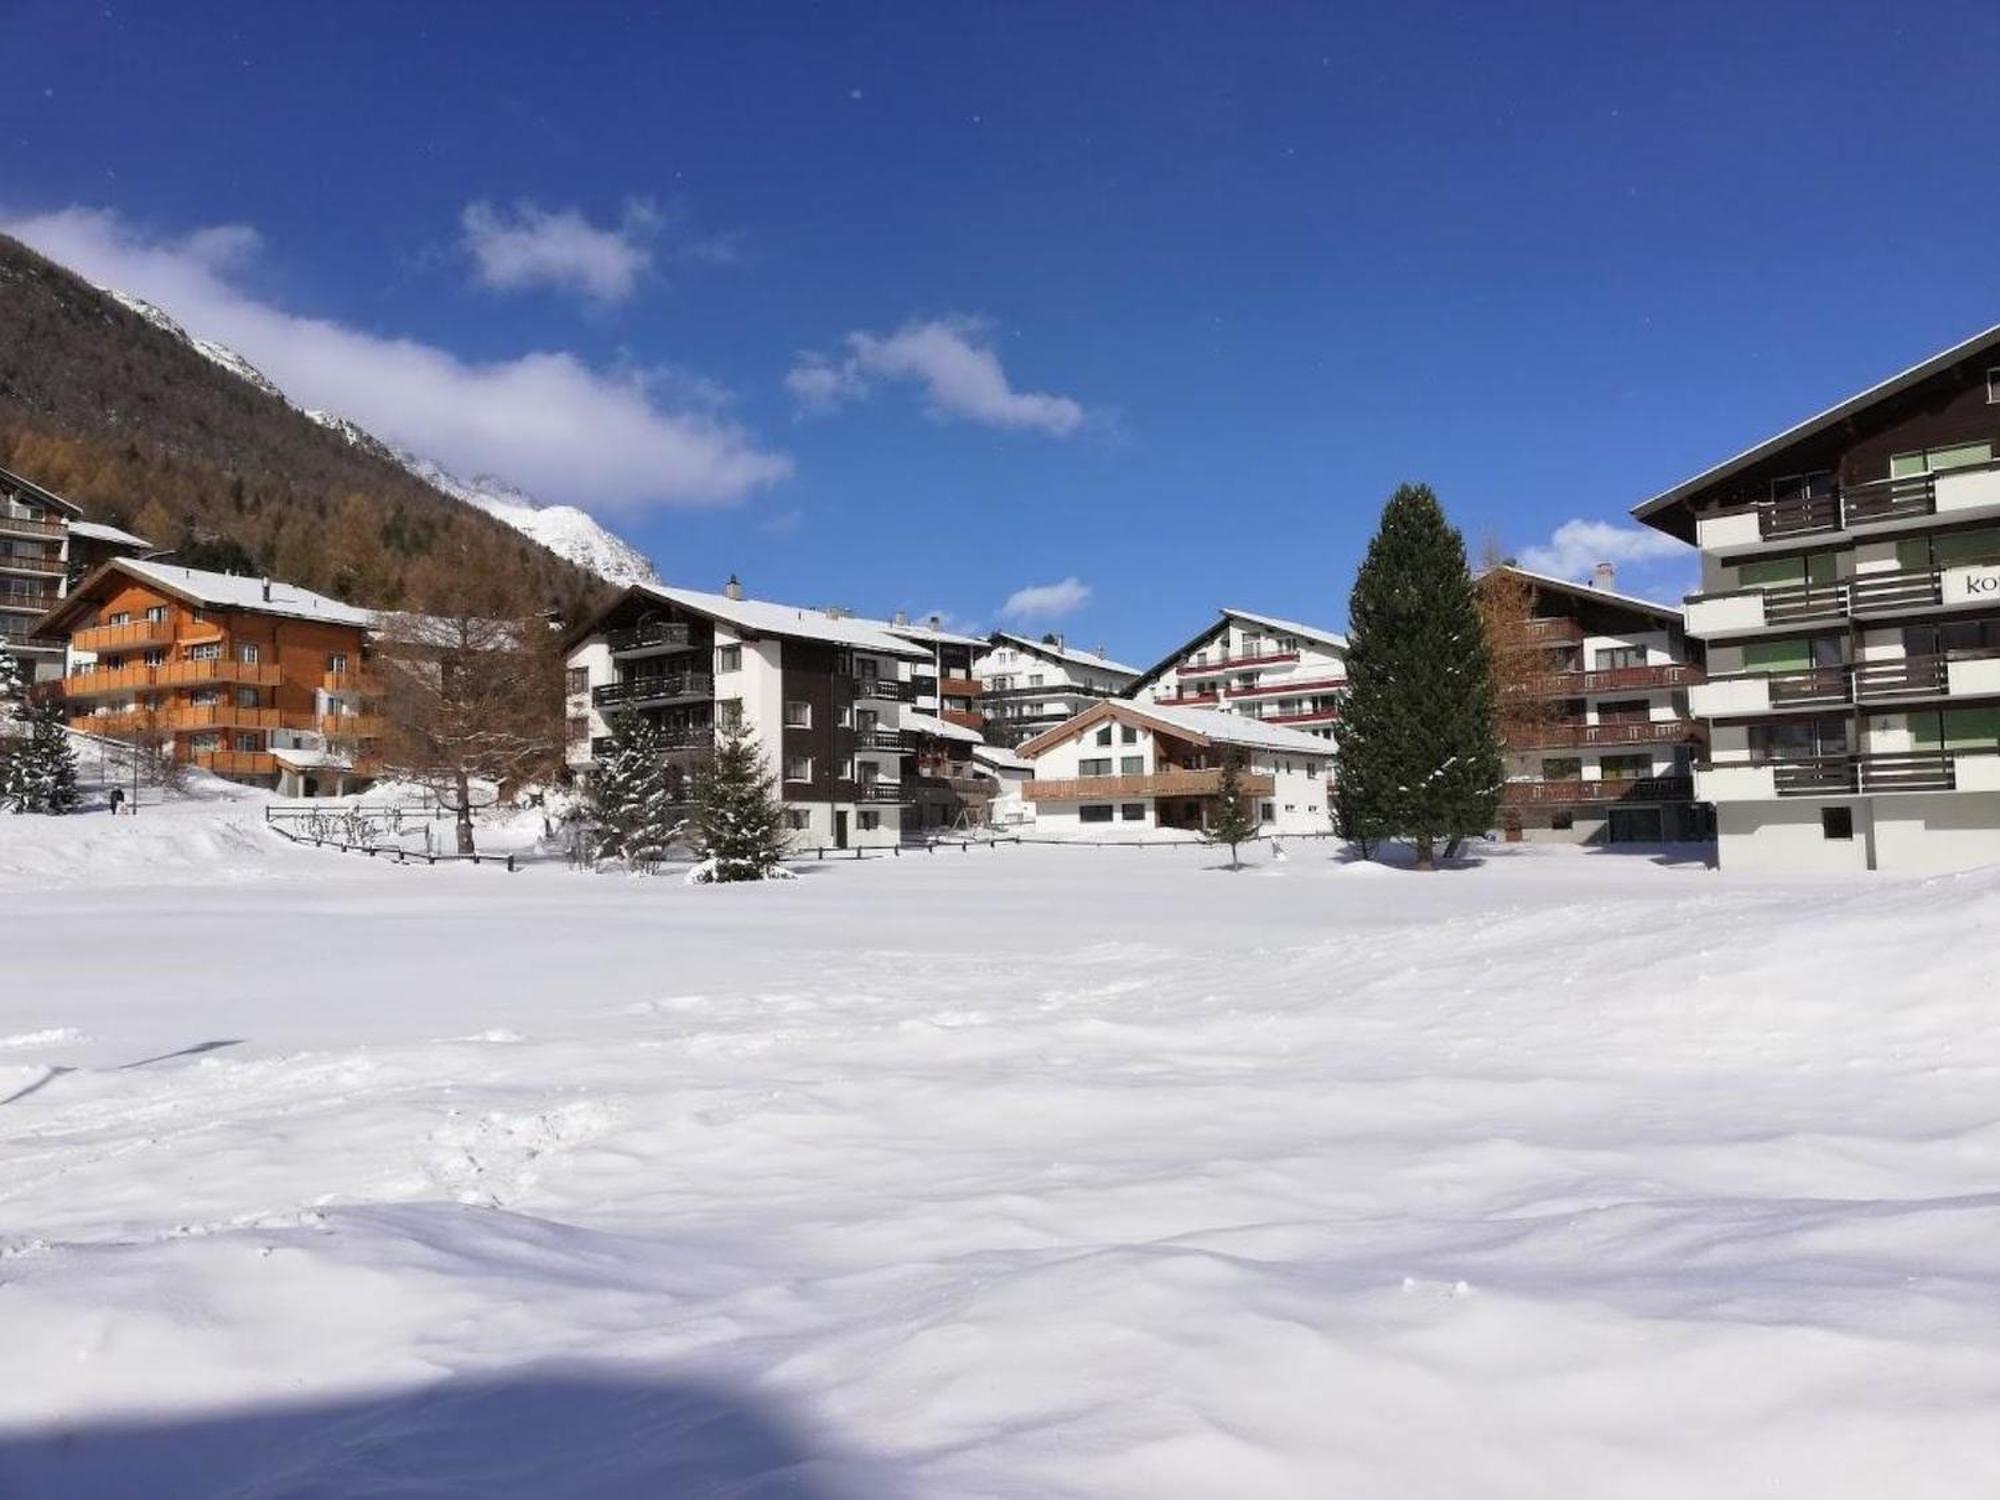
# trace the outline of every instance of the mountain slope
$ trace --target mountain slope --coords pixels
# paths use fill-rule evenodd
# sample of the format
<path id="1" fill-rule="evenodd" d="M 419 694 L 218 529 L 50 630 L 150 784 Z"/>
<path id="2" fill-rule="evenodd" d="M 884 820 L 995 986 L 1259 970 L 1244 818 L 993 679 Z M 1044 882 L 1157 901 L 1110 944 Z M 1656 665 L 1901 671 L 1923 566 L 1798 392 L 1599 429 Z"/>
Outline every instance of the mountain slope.
<path id="1" fill-rule="evenodd" d="M 526 577 L 553 608 L 572 615 L 603 592 L 602 581 L 496 518 L 412 473 L 378 444 L 357 442 L 292 408 L 270 383 L 225 349 L 203 346 L 163 314 L 103 292 L 8 237 L 0 236 L 0 462 L 85 504 L 94 516 L 176 548 L 192 563 L 258 569 L 354 602 L 391 608 L 407 602 L 415 571 L 439 553 Z"/>

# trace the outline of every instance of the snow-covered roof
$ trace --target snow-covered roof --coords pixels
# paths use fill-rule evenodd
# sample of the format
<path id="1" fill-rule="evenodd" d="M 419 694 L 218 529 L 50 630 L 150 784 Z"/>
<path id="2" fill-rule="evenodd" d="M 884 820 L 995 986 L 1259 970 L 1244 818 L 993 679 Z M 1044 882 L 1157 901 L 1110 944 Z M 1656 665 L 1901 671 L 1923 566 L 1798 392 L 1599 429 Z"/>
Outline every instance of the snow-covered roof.
<path id="1" fill-rule="evenodd" d="M 326 768 L 352 769 L 352 761 L 347 755 L 334 751 L 304 749 L 293 747 L 273 747 L 271 752 L 275 760 L 293 769 L 302 770 Z"/>
<path id="2" fill-rule="evenodd" d="M 968 635 L 932 627 L 926 624 L 875 620 L 871 622 L 895 634 L 917 642 L 963 645 L 981 649 L 988 644 L 986 637 Z"/>
<path id="3" fill-rule="evenodd" d="M 1569 580 L 1527 569 L 1510 562 L 1482 570 L 1477 576 L 1482 578 L 1492 571 L 1505 571 L 1547 587 L 1554 588 L 1577 597 L 1605 600 L 1678 622 L 1683 619 L 1683 610 L 1678 606 L 1602 588 L 1590 583 Z"/>
<path id="4" fill-rule="evenodd" d="M 1324 628 L 1282 619 L 1226 606 L 1221 612 L 1226 616 L 1249 621 L 1279 632 L 1319 641 L 1343 650 L 1347 648 L 1348 642 L 1345 636 Z"/>
<path id="5" fill-rule="evenodd" d="M 74 604 L 92 592 L 95 579 L 120 571 L 199 606 L 245 610 L 291 618 L 307 619 L 368 628 L 374 620 L 371 612 L 277 580 L 206 571 L 123 556 L 106 562 L 48 617 L 71 614 Z"/>
<path id="6" fill-rule="evenodd" d="M 1141 715 L 1193 733 L 1213 743 L 1299 752 L 1326 757 L 1334 752 L 1329 741 L 1286 726 L 1266 723 L 1244 713 L 1176 707 L 1148 703 L 1141 705 L 1120 705 L 1134 710 Z"/>
<path id="7" fill-rule="evenodd" d="M 881 622 L 844 615 L 831 615 L 825 610 L 666 586 L 636 584 L 633 591 L 651 595 L 752 632 L 816 640 L 863 650 L 908 658 L 923 658 L 930 653 L 897 635 Z"/>
<path id="8" fill-rule="evenodd" d="M 156 546 L 153 542 L 129 532 L 104 523 L 79 519 L 70 522 L 68 529 L 72 536 L 79 536 L 116 545 L 124 545 L 148 550 Z"/>
<path id="9" fill-rule="evenodd" d="M 1032 771 L 1034 764 L 1009 748 L 981 743 L 972 750 L 972 758 L 976 761 L 1006 770 Z"/>
<path id="10" fill-rule="evenodd" d="M 996 632 L 991 639 L 1020 647 L 1045 656 L 1075 663 L 1099 670 L 1137 677 L 1139 669 L 1099 654 L 1007 632 Z"/>
<path id="11" fill-rule="evenodd" d="M 899 716 L 899 727 L 912 732 L 961 743 L 980 744 L 982 738 L 976 731 L 919 711 L 904 709 Z"/>

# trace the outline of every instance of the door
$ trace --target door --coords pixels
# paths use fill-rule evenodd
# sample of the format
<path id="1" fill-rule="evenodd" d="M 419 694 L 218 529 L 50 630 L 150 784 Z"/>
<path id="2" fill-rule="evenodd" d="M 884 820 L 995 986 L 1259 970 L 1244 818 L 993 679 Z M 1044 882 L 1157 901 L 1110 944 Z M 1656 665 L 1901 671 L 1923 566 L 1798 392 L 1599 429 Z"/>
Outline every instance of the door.
<path id="1" fill-rule="evenodd" d="M 843 850 L 849 846 L 849 812 L 837 809 L 834 813 L 834 846 Z"/>

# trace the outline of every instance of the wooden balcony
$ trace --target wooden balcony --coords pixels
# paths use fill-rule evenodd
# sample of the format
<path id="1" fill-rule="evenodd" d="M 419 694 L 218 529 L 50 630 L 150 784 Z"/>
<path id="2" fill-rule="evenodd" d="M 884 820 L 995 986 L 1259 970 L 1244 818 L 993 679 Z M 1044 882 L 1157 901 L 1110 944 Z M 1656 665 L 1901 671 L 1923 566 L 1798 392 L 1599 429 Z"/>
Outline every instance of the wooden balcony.
<path id="1" fill-rule="evenodd" d="M 1568 618 L 1542 618 L 1525 621 L 1524 638 L 1526 643 L 1536 645 L 1550 645 L 1579 643 L 1585 638 L 1581 626 L 1577 620 Z"/>
<path id="2" fill-rule="evenodd" d="M 900 731 L 879 729 L 863 729 L 854 731 L 854 748 L 859 751 L 896 754 L 913 754 L 913 746 L 905 742 Z"/>
<path id="3" fill-rule="evenodd" d="M 1617 802 L 1662 802 L 1691 800 L 1693 793 L 1692 777 L 1669 776 L 1625 779 L 1506 782 L 1501 789 L 1503 806 L 1558 806 L 1599 804 Z"/>
<path id="4" fill-rule="evenodd" d="M 171 615 L 161 620 L 138 620 L 115 624 L 103 624 L 76 631 L 70 639 L 75 649 L 96 654 L 114 653 L 171 645 L 175 639 L 176 619 Z"/>
<path id="5" fill-rule="evenodd" d="M 640 675 L 596 687 L 591 697 L 597 707 L 625 707 L 648 703 L 661 703 L 707 699 L 713 697 L 714 681 L 712 675 L 697 673 Z"/>
<path id="6" fill-rule="evenodd" d="M 1213 708 L 1220 703 L 1220 694 L 1216 692 L 1194 694 L 1182 693 L 1170 696 L 1160 696 L 1153 700 L 1162 707 Z"/>
<path id="7" fill-rule="evenodd" d="M 8 571 L 60 576 L 67 572 L 67 564 L 59 557 L 31 555 L 0 551 L 0 571 Z"/>
<path id="8" fill-rule="evenodd" d="M 96 670 L 64 677 L 61 690 L 66 697 L 85 698 L 115 695 L 138 691 L 208 684 L 237 684 L 262 687 L 277 687 L 280 677 L 278 666 L 222 660 L 170 662 L 159 666 L 135 666 Z"/>
<path id="9" fill-rule="evenodd" d="M 940 711 L 939 716 L 944 722 L 976 731 L 983 731 L 986 725 L 985 715 L 973 711 L 945 708 Z"/>
<path id="10" fill-rule="evenodd" d="M 327 672 L 321 678 L 320 689 L 327 693 L 339 695 L 373 695 L 381 692 L 382 684 L 380 678 L 373 673 L 349 670 L 341 672 Z"/>
<path id="11" fill-rule="evenodd" d="M 67 526 L 66 522 L 54 519 L 29 517 L 10 513 L 6 508 L 0 508 L 0 535 L 52 540 L 61 540 L 66 534 Z"/>
<path id="12" fill-rule="evenodd" d="M 1634 720 L 1592 724 L 1571 719 L 1553 720 L 1542 724 L 1518 726 L 1507 731 L 1503 737 L 1508 749 L 1525 749 L 1675 743 L 1696 738 L 1700 727 L 1698 721 L 1687 717 L 1661 720 Z"/>
<path id="13" fill-rule="evenodd" d="M 275 757 L 267 751 L 214 750 L 193 752 L 188 757 L 189 763 L 218 775 L 276 776 L 278 767 Z"/>
<path id="14" fill-rule="evenodd" d="M 691 626 L 685 622 L 650 621 L 625 629 L 608 632 L 606 638 L 607 647 L 614 654 L 643 650 L 666 650 L 689 649 L 691 645 Z"/>
<path id="15" fill-rule="evenodd" d="M 1705 682 L 1706 678 L 1702 667 L 1684 663 L 1671 663 L 1543 674 L 1524 680 L 1523 689 L 1537 696 L 1558 697 L 1581 697 L 1602 693 L 1680 688 Z"/>
<path id="16" fill-rule="evenodd" d="M 982 693 L 982 686 L 977 679 L 946 674 L 939 679 L 937 691 L 942 698 L 975 699 Z"/>
<path id="17" fill-rule="evenodd" d="M 1027 800 L 1038 802 L 1066 802 L 1132 800 L 1166 797 L 1214 797 L 1220 790 L 1221 769 L 1217 768 L 1179 769 L 1139 775 L 1121 775 L 1059 779 L 1033 779 L 1023 784 L 1022 793 Z M 1272 796 L 1276 782 L 1272 775 L 1245 771 L 1239 779 L 1246 796 Z"/>
<path id="18" fill-rule="evenodd" d="M 333 714 L 317 716 L 314 722 L 315 729 L 330 740 L 358 740 L 379 738 L 387 731 L 387 721 L 379 715 L 365 714 Z"/>

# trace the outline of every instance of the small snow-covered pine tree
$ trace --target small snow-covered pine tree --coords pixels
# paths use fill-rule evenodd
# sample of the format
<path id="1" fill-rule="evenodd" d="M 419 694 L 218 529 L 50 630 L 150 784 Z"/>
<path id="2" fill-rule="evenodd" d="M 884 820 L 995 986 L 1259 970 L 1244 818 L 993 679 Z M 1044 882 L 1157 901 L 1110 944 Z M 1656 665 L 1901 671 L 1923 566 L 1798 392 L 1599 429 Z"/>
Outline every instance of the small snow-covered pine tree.
<path id="1" fill-rule="evenodd" d="M 660 862 L 685 825 L 679 815 L 676 778 L 667 760 L 664 738 L 654 722 L 629 712 L 613 721 L 611 741 L 589 781 L 587 802 L 596 858 L 621 860 L 634 868 L 650 870 Z"/>
<path id="2" fill-rule="evenodd" d="M 1260 825 L 1256 800 L 1245 788 L 1242 779 L 1242 755 L 1237 750 L 1225 751 L 1220 770 L 1218 792 L 1204 836 L 1209 843 L 1229 847 L 1232 871 L 1240 868 L 1238 846 L 1255 838 Z"/>
<path id="3" fill-rule="evenodd" d="M 0 769 L 5 784 L 0 784 L 0 805 L 15 813 L 64 814 L 73 811 L 80 801 L 78 766 L 59 707 L 51 704 L 30 710 L 31 733 L 25 743 L 17 742 Z"/>
<path id="4" fill-rule="evenodd" d="M 11 806 L 9 762 L 24 746 L 29 730 L 26 711 L 28 688 L 26 673 L 18 657 L 0 641 L 0 809 Z"/>
<path id="5" fill-rule="evenodd" d="M 782 878 L 786 875 L 782 863 L 789 841 L 773 778 L 764 768 L 757 742 L 749 735 L 721 733 L 712 760 L 697 773 L 691 829 L 695 851 L 702 861 L 696 879 L 716 883 Z"/>

